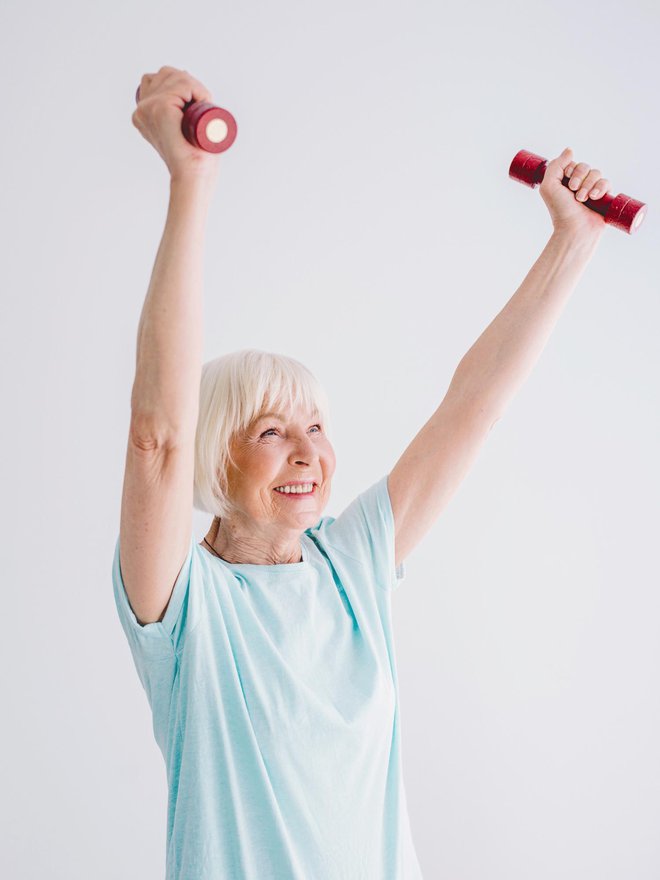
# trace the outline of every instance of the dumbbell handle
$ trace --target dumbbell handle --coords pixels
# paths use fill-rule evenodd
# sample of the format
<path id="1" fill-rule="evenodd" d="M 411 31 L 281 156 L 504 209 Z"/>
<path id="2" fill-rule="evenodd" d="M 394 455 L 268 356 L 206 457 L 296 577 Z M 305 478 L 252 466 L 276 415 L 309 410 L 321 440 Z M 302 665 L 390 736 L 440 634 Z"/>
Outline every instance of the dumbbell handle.
<path id="1" fill-rule="evenodd" d="M 646 216 L 647 205 L 642 202 L 622 193 L 615 196 L 606 192 L 602 197 L 595 199 L 588 199 L 580 204 L 602 215 L 606 223 L 611 224 L 616 228 L 631 234 L 637 231 Z M 512 160 L 509 170 L 509 177 L 534 189 L 543 180 L 547 167 L 548 160 L 526 150 L 520 150 Z M 561 183 L 568 188 L 570 177 L 564 176 Z"/>
<path id="2" fill-rule="evenodd" d="M 237 133 L 237 124 L 232 114 L 225 109 L 206 102 L 190 101 L 184 104 L 181 126 L 182 133 L 192 145 L 209 152 L 216 153 L 224 152 L 233 144 Z M 140 86 L 137 87 L 135 99 L 139 103 Z"/>

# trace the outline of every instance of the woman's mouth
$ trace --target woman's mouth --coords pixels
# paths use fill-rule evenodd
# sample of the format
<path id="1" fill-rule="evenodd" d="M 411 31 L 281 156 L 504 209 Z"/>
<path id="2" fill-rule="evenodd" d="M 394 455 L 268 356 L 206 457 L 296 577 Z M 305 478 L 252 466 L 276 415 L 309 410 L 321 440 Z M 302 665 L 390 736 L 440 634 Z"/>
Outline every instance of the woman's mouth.
<path id="1" fill-rule="evenodd" d="M 273 491 L 277 494 L 286 498 L 297 499 L 308 498 L 313 496 L 317 488 L 316 484 L 309 484 L 305 486 L 287 489 L 281 488 L 275 488 Z"/>

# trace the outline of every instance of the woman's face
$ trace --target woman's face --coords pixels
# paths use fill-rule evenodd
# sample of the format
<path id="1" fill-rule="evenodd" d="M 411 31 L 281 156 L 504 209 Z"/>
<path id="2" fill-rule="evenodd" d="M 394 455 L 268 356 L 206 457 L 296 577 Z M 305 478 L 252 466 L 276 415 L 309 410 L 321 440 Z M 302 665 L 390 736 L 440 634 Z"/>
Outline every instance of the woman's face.
<path id="1" fill-rule="evenodd" d="M 229 463 L 228 474 L 229 496 L 236 511 L 267 529 L 269 525 L 287 528 L 298 534 L 318 522 L 329 498 L 332 478 L 336 464 L 334 451 L 318 415 L 297 410 L 292 415 L 262 414 L 248 428 L 244 437 L 233 439 L 231 449 L 236 467 Z M 301 480 L 315 483 L 313 493 L 306 495 L 284 495 L 274 489 L 288 482 Z"/>

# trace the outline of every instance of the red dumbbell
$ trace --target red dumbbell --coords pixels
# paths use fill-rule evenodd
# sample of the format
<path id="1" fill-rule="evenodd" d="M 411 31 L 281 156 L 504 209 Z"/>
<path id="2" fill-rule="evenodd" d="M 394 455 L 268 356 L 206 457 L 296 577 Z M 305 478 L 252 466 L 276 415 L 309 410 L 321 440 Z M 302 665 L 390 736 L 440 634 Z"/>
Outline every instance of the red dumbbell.
<path id="1" fill-rule="evenodd" d="M 206 102 L 189 101 L 184 106 L 181 126 L 183 135 L 194 146 L 212 153 L 221 153 L 228 149 L 234 142 L 237 132 L 237 124 L 232 114 L 227 110 Z M 140 86 L 136 92 L 136 104 L 139 100 Z"/>
<path id="2" fill-rule="evenodd" d="M 602 215 L 605 222 L 630 234 L 635 233 L 645 218 L 647 206 L 646 204 L 622 193 L 615 196 L 607 193 L 597 199 L 588 199 L 581 203 L 586 207 Z M 531 187 L 533 189 L 543 181 L 548 160 L 526 150 L 520 150 L 513 159 L 509 169 L 509 177 Z M 563 185 L 568 187 L 570 177 L 564 176 L 562 181 Z"/>

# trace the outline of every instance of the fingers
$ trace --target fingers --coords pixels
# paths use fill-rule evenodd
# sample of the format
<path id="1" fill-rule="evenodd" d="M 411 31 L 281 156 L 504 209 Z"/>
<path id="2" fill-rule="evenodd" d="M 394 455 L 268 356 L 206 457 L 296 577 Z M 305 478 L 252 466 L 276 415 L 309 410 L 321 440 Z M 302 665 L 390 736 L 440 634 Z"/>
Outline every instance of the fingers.
<path id="1" fill-rule="evenodd" d="M 195 101 L 208 101 L 212 102 L 212 96 L 210 91 L 197 79 L 189 74 L 188 71 L 170 67 L 163 67 L 159 72 L 172 84 L 176 83 L 188 101 L 190 96 Z"/>
<path id="2" fill-rule="evenodd" d="M 146 73 L 141 77 L 139 92 L 140 101 L 159 89 L 167 82 L 170 86 L 176 85 L 176 90 L 184 95 L 188 100 L 213 102 L 212 94 L 199 80 L 191 76 L 187 70 L 183 70 L 169 66 L 163 66 L 155 73 Z"/>
<path id="3" fill-rule="evenodd" d="M 568 188 L 576 193 L 576 199 L 580 201 L 585 201 L 589 198 L 598 198 L 610 190 L 610 180 L 601 177 L 601 171 L 598 169 L 591 169 L 587 163 L 581 162 L 579 163 L 571 162 L 564 170 L 565 175 L 569 178 Z"/>
<path id="4" fill-rule="evenodd" d="M 145 73 L 141 78 L 139 86 L 136 95 L 136 101 L 138 102 L 143 99 L 148 91 L 155 74 L 151 74 Z"/>

